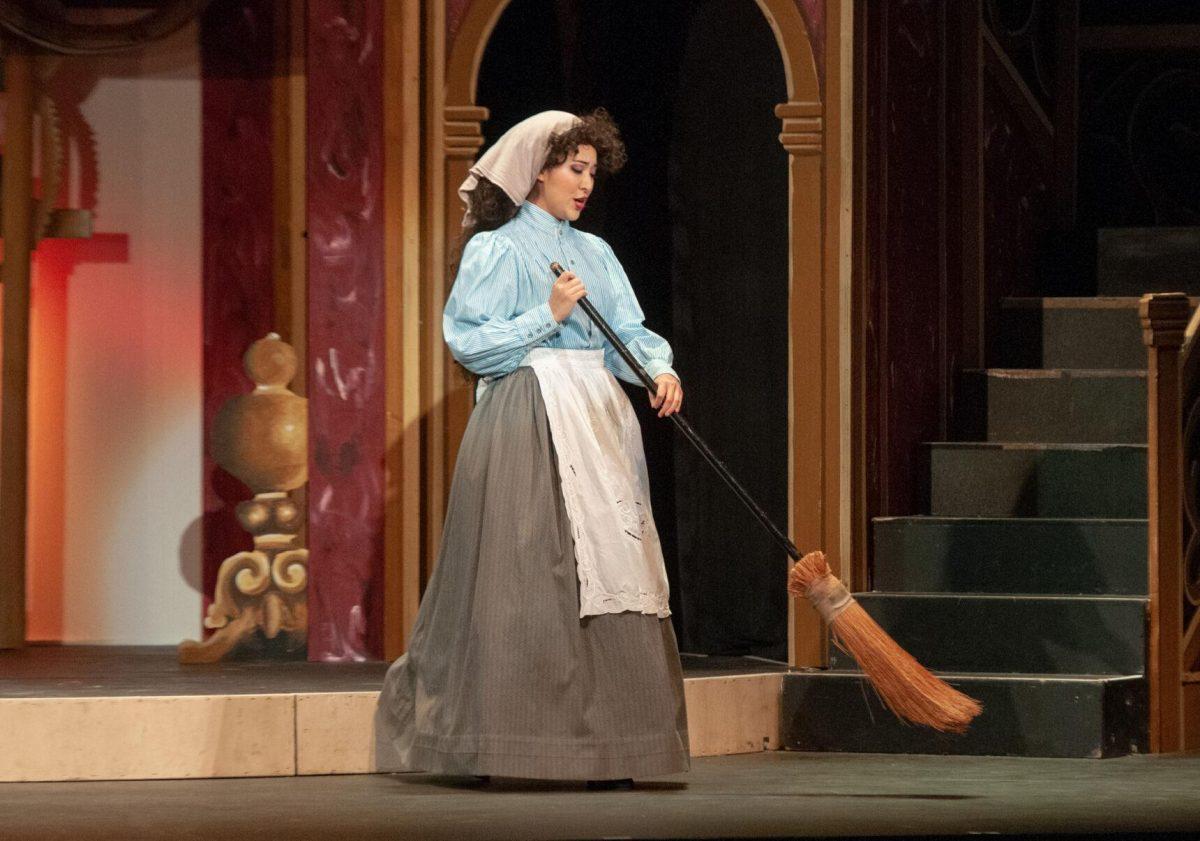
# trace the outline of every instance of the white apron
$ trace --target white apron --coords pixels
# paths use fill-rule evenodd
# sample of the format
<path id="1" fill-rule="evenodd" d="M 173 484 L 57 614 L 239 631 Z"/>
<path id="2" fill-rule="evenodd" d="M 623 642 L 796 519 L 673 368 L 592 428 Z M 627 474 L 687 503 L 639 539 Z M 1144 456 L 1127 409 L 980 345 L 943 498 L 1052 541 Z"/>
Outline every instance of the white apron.
<path id="1" fill-rule="evenodd" d="M 648 475 L 639 424 L 628 399 L 604 364 L 604 351 L 533 348 L 520 364 L 535 369 L 546 410 L 557 458 L 564 501 L 571 522 L 580 588 L 580 616 L 632 611 L 669 617 L 668 585 L 660 542 L 651 512 Z"/>

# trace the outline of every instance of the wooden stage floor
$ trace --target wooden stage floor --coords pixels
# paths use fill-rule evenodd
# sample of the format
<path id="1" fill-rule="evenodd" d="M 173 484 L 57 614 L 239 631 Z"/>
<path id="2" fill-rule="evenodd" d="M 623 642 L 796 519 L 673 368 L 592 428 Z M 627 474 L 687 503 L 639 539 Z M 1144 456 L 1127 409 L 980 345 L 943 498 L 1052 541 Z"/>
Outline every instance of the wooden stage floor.
<path id="1" fill-rule="evenodd" d="M 640 782 L 635 791 L 588 792 L 580 785 L 497 780 L 480 788 L 460 780 L 412 774 L 233 779 L 0 784 L 0 837 L 7 839 L 93 838 L 248 839 L 500 839 L 906 837 L 956 838 L 983 834 L 1004 837 L 1197 837 L 1200 827 L 1200 757 L 1186 756 L 1083 760 L 786 753 L 776 752 L 695 759 L 690 773 Z"/>
<path id="2" fill-rule="evenodd" d="M 50 646 L 34 645 L 19 650 L 0 650 L 0 698 L 43 698 L 98 697 L 379 691 L 388 664 L 381 662 L 340 663 L 270 660 L 236 660 L 215 664 L 181 665 L 176 661 L 174 647 L 152 646 Z M 787 664 L 751 657 L 712 657 L 685 653 L 681 657 L 685 678 L 787 672 Z"/>

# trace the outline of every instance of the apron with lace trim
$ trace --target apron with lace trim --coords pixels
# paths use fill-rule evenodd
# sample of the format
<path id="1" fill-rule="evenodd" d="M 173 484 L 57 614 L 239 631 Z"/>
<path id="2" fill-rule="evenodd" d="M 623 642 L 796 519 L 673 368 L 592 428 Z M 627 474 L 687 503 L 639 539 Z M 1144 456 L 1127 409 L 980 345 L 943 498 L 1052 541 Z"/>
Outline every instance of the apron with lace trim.
<path id="1" fill-rule="evenodd" d="M 580 616 L 632 611 L 669 617 L 668 585 L 660 542 L 651 511 L 648 476 L 639 425 L 629 400 L 605 365 L 603 349 L 583 350 L 533 348 L 519 364 L 534 368 L 546 409 L 561 479 L 561 488 L 572 529 L 580 590 Z"/>

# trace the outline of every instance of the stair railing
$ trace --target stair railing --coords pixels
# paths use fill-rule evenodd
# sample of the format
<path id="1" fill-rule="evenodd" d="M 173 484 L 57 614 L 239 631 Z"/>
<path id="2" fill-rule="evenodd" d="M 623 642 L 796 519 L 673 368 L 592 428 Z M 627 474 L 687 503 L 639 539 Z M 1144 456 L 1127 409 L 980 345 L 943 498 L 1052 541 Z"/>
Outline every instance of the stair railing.
<path id="1" fill-rule="evenodd" d="M 1195 345 L 1200 323 L 1200 309 L 1193 316 L 1188 297 L 1181 293 L 1145 294 L 1139 303 L 1144 342 L 1148 349 L 1148 570 L 1147 677 L 1149 699 L 1149 748 L 1152 753 L 1176 752 L 1200 745 L 1200 572 L 1200 516 L 1197 505 L 1197 483 L 1200 478 L 1200 352 Z"/>

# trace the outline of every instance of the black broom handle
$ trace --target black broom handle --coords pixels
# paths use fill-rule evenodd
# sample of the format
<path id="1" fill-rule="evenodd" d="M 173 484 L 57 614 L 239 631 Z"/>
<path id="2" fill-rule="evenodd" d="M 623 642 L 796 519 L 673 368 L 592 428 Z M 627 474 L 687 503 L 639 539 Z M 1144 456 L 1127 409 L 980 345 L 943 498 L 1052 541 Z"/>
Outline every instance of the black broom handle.
<path id="1" fill-rule="evenodd" d="M 741 501 L 785 550 L 793 560 L 799 560 L 800 554 L 793 542 L 780 530 L 681 414 L 677 412 L 669 416 L 677 428 L 733 491 Z M 626 363 L 637 375 L 648 390 L 657 394 L 657 385 L 585 295 L 577 303 L 611 344 Z M 556 277 L 565 272 L 561 264 L 554 262 L 550 267 Z"/>

